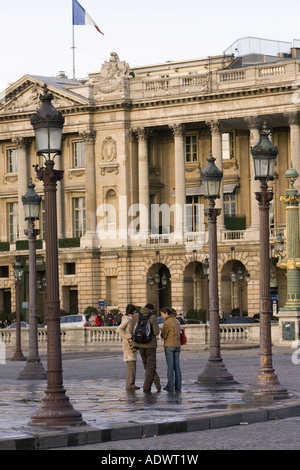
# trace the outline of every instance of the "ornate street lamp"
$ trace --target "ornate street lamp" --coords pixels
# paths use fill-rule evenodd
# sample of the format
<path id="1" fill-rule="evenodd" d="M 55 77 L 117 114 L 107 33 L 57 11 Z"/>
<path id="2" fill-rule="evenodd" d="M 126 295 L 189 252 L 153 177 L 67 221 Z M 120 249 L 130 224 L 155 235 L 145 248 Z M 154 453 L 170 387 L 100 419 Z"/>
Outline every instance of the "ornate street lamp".
<path id="1" fill-rule="evenodd" d="M 45 230 L 46 252 L 46 290 L 45 313 L 47 328 L 47 385 L 40 409 L 32 416 L 29 425 L 42 425 L 65 426 L 84 424 L 81 414 L 73 409 L 63 386 L 62 359 L 60 325 L 59 281 L 58 272 L 58 256 L 56 190 L 57 182 L 63 179 L 63 171 L 54 170 L 54 158 L 61 153 L 62 132 L 64 123 L 64 118 L 60 112 L 55 109 L 51 102 L 53 98 L 45 83 L 44 88 L 44 94 L 40 96 L 42 105 L 32 117 L 31 122 L 35 132 L 37 148 L 37 154 L 44 156 L 46 166 L 42 168 L 36 167 L 36 172 L 38 179 L 44 182 L 45 204 Z"/>
<path id="2" fill-rule="evenodd" d="M 236 274 L 234 271 L 231 274 L 231 280 L 234 285 L 237 281 L 239 283 L 237 284 L 239 291 L 239 303 L 240 317 L 244 316 L 243 315 L 243 283 L 244 279 L 248 283 L 250 279 L 250 275 L 248 271 L 243 272 L 241 268 L 239 268 Z"/>
<path id="3" fill-rule="evenodd" d="M 271 317 L 272 315 L 272 308 L 270 286 L 269 232 L 269 213 L 270 203 L 273 198 L 273 192 L 268 189 L 268 180 L 274 180 L 275 165 L 278 152 L 278 148 L 273 145 L 269 138 L 270 131 L 267 130 L 266 123 L 263 128 L 260 134 L 260 139 L 255 147 L 251 148 L 251 153 L 253 157 L 255 174 L 255 179 L 260 181 L 261 185 L 261 192 L 256 193 L 256 198 L 259 204 L 260 224 L 260 367 L 256 376 L 255 383 L 245 392 L 244 399 L 246 401 L 262 402 L 288 398 L 288 393 L 280 384 L 274 370 L 272 363 Z"/>
<path id="4" fill-rule="evenodd" d="M 10 361 L 25 361 L 26 359 L 23 354 L 21 348 L 21 321 L 20 298 L 21 288 L 23 273 L 23 265 L 20 256 L 17 256 L 15 264 L 13 265 L 15 280 L 16 302 L 16 347 L 15 352 Z"/>
<path id="5" fill-rule="evenodd" d="M 164 272 L 162 276 L 157 272 L 154 277 L 151 275 L 148 276 L 148 280 L 147 280 L 150 287 L 155 289 L 157 296 L 157 316 L 160 316 L 160 300 L 159 295 L 160 297 L 160 292 L 165 289 L 168 282 L 168 278 Z M 160 286 L 161 283 L 161 288 Z"/>
<path id="6" fill-rule="evenodd" d="M 35 229 L 34 222 L 39 219 L 39 213 L 41 201 L 41 197 L 34 191 L 35 186 L 31 181 L 28 185 L 28 191 L 22 198 L 24 209 L 25 218 L 28 222 L 28 229 L 23 231 L 28 238 L 29 248 L 29 354 L 25 368 L 19 375 L 18 379 L 31 380 L 46 379 L 47 375 L 39 357 L 38 350 L 37 317 L 37 309 L 36 256 L 36 238 L 40 231 L 39 229 Z"/>
<path id="7" fill-rule="evenodd" d="M 209 288 L 209 307 L 210 329 L 210 356 L 207 364 L 203 372 L 199 375 L 198 380 L 201 384 L 215 385 L 235 382 L 232 376 L 226 369 L 221 357 L 220 348 L 219 315 L 218 275 L 217 244 L 217 232 L 216 228 L 217 218 L 221 213 L 221 209 L 215 209 L 215 200 L 220 197 L 220 190 L 223 173 L 215 164 L 215 159 L 211 154 L 207 166 L 201 174 L 201 178 L 203 185 L 205 198 L 209 200 L 209 209 L 205 210 L 205 215 L 208 216 L 209 232 L 209 271 L 210 275 Z"/>

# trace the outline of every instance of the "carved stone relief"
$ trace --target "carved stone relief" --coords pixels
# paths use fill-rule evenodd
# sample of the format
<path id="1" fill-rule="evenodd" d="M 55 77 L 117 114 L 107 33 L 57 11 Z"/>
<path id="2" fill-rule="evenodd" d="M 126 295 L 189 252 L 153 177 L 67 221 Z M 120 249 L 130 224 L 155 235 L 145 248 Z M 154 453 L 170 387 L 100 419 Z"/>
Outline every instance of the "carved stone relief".
<path id="1" fill-rule="evenodd" d="M 0 101 L 0 114 L 13 113 L 18 113 L 34 111 L 41 106 L 40 97 L 41 92 L 42 94 L 42 87 L 34 86 L 30 86 L 21 93 L 17 90 L 10 95 L 9 95 L 4 99 Z M 56 108 L 60 108 L 69 106 L 77 104 L 75 102 L 53 95 L 53 104 Z"/>
<path id="2" fill-rule="evenodd" d="M 128 64 L 124 61 L 120 61 L 118 54 L 114 52 L 111 52 L 110 60 L 105 62 L 102 67 L 100 73 L 98 77 L 92 80 L 92 82 L 94 85 L 94 95 L 95 99 L 101 99 L 101 94 L 108 94 L 113 93 L 117 91 L 123 91 L 124 84 L 127 83 L 125 79 L 129 79 L 130 77 L 129 73 L 130 69 Z"/>
<path id="3" fill-rule="evenodd" d="M 117 160 L 117 145 L 115 140 L 111 137 L 107 137 L 102 144 L 102 151 L 100 167 L 101 169 L 101 174 L 103 176 L 107 173 L 112 173 L 119 174 L 119 163 L 115 160 Z"/>

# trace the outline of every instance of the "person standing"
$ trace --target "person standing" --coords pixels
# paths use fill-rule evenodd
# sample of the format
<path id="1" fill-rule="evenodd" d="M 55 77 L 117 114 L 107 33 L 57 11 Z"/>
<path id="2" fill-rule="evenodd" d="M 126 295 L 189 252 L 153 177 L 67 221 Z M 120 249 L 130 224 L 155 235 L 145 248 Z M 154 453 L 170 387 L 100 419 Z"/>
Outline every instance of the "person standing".
<path id="1" fill-rule="evenodd" d="M 114 324 L 115 317 L 114 316 L 112 312 L 110 310 L 107 314 L 106 319 L 106 326 L 113 326 Z"/>
<path id="2" fill-rule="evenodd" d="M 95 325 L 98 326 L 103 326 L 103 324 L 100 312 L 97 312 L 97 314 L 95 320 Z"/>
<path id="3" fill-rule="evenodd" d="M 175 391 L 180 391 L 182 383 L 182 378 L 180 366 L 180 353 L 181 349 L 180 332 L 180 324 L 176 317 L 175 313 L 170 308 L 166 307 L 161 310 L 161 316 L 163 317 L 164 321 L 163 327 L 161 332 L 161 336 L 164 340 L 164 348 L 167 365 L 167 385 L 163 390 L 169 391 L 173 391 L 175 386 Z"/>
<path id="4" fill-rule="evenodd" d="M 126 313 L 122 317 L 121 322 L 117 329 L 117 333 L 119 333 L 123 338 L 123 360 L 127 363 L 126 370 L 126 390 L 136 390 L 141 388 L 135 385 L 136 373 L 136 354 L 128 341 L 131 340 L 130 325 L 132 321 L 132 317 L 135 312 L 135 306 L 132 304 L 128 304 L 126 308 Z"/>
<path id="5" fill-rule="evenodd" d="M 158 325 L 156 316 L 152 314 L 150 310 L 146 308 L 141 308 L 140 313 L 135 313 L 133 317 L 132 322 L 130 325 L 130 331 L 133 336 L 133 342 L 132 344 L 134 348 L 138 348 L 141 356 L 145 371 L 145 375 L 143 388 L 144 392 L 150 392 L 153 381 L 154 382 L 159 392 L 161 388 L 159 376 L 156 371 L 156 360 L 157 338 L 160 330 Z M 134 336 L 135 327 L 141 318 L 144 322 L 149 321 L 151 332 L 151 336 L 149 341 L 144 343 L 136 342 Z"/>

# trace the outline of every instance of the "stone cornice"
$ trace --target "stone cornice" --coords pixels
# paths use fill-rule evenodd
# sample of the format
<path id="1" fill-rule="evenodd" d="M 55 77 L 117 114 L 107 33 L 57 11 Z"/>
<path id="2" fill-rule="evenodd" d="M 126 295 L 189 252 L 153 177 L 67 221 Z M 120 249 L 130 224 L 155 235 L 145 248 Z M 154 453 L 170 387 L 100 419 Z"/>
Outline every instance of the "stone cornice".
<path id="1" fill-rule="evenodd" d="M 59 108 L 63 115 L 67 115 L 79 113 L 94 113 L 103 111 L 118 110 L 128 110 L 160 106 L 171 106 L 201 102 L 205 102 L 221 100 L 231 100 L 243 97 L 253 97 L 267 94 L 284 93 L 290 93 L 295 91 L 292 85 L 283 86 L 265 87 L 231 91 L 226 92 L 222 91 L 215 93 L 206 93 L 201 95 L 181 96 L 175 96 L 163 98 L 162 97 L 133 101 L 135 100 L 102 103 L 100 104 L 96 103 L 83 105 L 77 104 L 79 105 Z M 34 112 L 23 112 L 19 113 L 5 114 L 0 115 L 0 121 L 29 120 Z"/>

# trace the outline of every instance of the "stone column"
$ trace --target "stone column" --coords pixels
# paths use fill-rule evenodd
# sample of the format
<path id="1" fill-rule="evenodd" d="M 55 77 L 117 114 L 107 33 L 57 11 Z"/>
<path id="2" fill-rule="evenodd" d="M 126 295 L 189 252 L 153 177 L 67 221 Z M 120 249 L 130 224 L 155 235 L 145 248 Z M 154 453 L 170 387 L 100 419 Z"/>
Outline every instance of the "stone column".
<path id="1" fill-rule="evenodd" d="M 85 194 L 86 216 L 86 233 L 82 240 L 85 246 L 93 247 L 98 245 L 98 241 L 96 231 L 97 226 L 96 213 L 96 179 L 95 156 L 95 141 L 96 133 L 93 131 L 89 130 L 79 135 L 85 140 Z"/>
<path id="2" fill-rule="evenodd" d="M 170 126 L 172 130 L 174 135 L 175 155 L 175 202 L 176 206 L 175 210 L 174 231 L 174 238 L 179 241 L 183 241 L 184 227 L 184 221 L 185 213 L 184 213 L 186 201 L 186 192 L 185 169 L 185 160 L 184 137 L 184 132 L 185 130 L 184 125 L 179 124 L 175 124 Z"/>
<path id="3" fill-rule="evenodd" d="M 212 145 L 212 154 L 216 161 L 215 163 L 219 169 L 219 170 L 223 171 L 222 152 L 222 134 L 220 125 L 219 121 L 211 121 L 207 123 L 210 128 L 211 133 Z M 223 182 L 222 180 L 220 191 L 220 199 L 216 199 L 216 208 L 217 208 L 222 210 L 221 215 L 218 220 L 218 230 L 225 230 L 224 219 L 224 206 L 223 199 L 224 201 L 223 190 Z"/>
<path id="4" fill-rule="evenodd" d="M 250 165 L 251 173 L 250 171 L 251 178 L 250 183 L 251 217 L 251 224 L 250 229 L 257 232 L 257 236 L 259 233 L 259 212 L 255 195 L 258 192 L 260 192 L 260 182 L 255 180 L 254 166 L 251 154 L 250 155 Z M 250 118 L 246 120 L 249 126 L 250 132 L 250 149 L 256 145 L 260 138 L 260 123 L 259 119 L 255 118 Z"/>
<path id="5" fill-rule="evenodd" d="M 149 184 L 148 156 L 148 131 L 144 128 L 139 128 L 135 131 L 138 138 L 138 162 L 139 194 L 139 214 L 140 230 L 139 234 L 141 239 L 147 239 L 149 234 L 150 207 Z"/>
<path id="6" fill-rule="evenodd" d="M 290 138 L 291 158 L 291 162 L 295 170 L 300 174 L 300 129 L 299 118 L 297 113 L 292 113 L 287 117 L 289 117 L 290 131 Z M 294 183 L 294 188 L 300 192 L 300 178 Z"/>
<path id="7" fill-rule="evenodd" d="M 19 234 L 18 239 L 23 240 L 27 240 L 27 236 L 25 235 L 24 230 L 27 229 L 27 223 L 24 218 L 24 210 L 22 202 L 22 198 L 26 193 L 28 189 L 28 181 L 29 177 L 28 170 L 27 148 L 31 141 L 31 139 L 23 138 L 16 138 L 12 140 L 13 144 L 17 146 L 18 156 L 17 155 L 18 161 L 18 220 Z"/>

